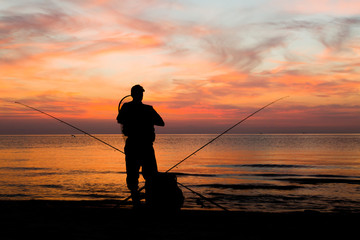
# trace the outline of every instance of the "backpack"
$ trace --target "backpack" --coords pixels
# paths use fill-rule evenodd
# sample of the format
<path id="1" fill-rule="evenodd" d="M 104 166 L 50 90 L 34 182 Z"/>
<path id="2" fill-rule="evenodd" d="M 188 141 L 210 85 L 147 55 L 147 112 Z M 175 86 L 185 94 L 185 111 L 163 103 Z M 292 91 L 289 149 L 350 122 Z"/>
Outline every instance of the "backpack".
<path id="1" fill-rule="evenodd" d="M 183 205 L 184 201 L 184 197 L 182 192 L 179 186 L 178 188 L 176 175 L 172 173 L 160 173 L 160 172 L 150 179 L 146 181 L 145 188 L 145 196 L 146 204 L 152 209 L 159 211 L 179 211 Z"/>

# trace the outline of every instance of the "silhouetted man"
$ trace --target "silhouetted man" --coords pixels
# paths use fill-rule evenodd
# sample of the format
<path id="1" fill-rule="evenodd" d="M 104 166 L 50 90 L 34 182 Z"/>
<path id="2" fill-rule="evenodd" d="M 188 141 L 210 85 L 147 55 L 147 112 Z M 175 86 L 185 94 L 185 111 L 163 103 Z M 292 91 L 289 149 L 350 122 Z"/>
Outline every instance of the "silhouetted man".
<path id="1" fill-rule="evenodd" d="M 136 208 L 140 203 L 138 188 L 139 168 L 142 167 L 142 173 L 145 181 L 147 181 L 157 174 L 158 170 L 153 145 L 155 138 L 155 132 L 154 125 L 161 126 L 165 125 L 164 121 L 152 106 L 143 104 L 142 102 L 144 89 L 141 85 L 136 85 L 131 88 L 131 95 L 133 99 L 131 102 L 123 104 L 119 113 L 119 121 L 123 127 L 123 134 L 127 137 L 125 147 L 127 180 L 127 185 L 131 193 L 133 204 Z"/>

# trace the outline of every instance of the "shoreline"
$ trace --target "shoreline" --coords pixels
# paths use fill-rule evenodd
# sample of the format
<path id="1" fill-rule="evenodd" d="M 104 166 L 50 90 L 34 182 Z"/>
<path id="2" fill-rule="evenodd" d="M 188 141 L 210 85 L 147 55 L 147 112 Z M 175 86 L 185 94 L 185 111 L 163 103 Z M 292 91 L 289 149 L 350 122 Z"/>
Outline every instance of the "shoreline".
<path id="1" fill-rule="evenodd" d="M 186 209 L 174 214 L 135 210 L 128 204 L 115 208 L 117 201 L 66 201 L 44 200 L 0 200 L 1 218 L 1 239 L 20 239 L 33 237 L 39 239 L 112 239 L 116 238 L 127 239 L 133 238 L 140 239 L 223 239 L 227 237 L 231 239 L 258 239 L 270 238 L 285 239 L 324 239 L 328 237 L 344 239 L 351 236 L 356 236 L 360 213 L 342 212 L 325 213 L 314 211 L 281 212 L 277 213 L 262 212 L 232 211 L 228 212 L 215 210 L 194 210 Z"/>
<path id="2" fill-rule="evenodd" d="M 360 132 L 253 132 L 251 133 L 226 133 L 226 136 L 237 135 L 292 135 L 360 135 Z M 19 137 L 24 136 L 73 136 L 71 135 L 78 136 L 84 136 L 89 137 L 84 134 L 80 132 L 76 131 L 72 132 L 66 133 L 0 133 L 0 136 L 6 137 L 11 136 L 15 136 Z M 219 134 L 220 133 L 156 133 L 156 136 L 161 135 L 215 135 L 215 136 Z M 91 133 L 91 135 L 107 135 L 122 136 L 122 133 Z"/>

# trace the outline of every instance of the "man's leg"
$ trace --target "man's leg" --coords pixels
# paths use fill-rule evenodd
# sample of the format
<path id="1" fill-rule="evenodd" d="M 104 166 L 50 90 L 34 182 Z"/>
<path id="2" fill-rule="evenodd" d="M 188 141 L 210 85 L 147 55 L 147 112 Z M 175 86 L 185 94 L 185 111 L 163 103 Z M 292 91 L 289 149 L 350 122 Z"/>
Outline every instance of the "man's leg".
<path id="1" fill-rule="evenodd" d="M 145 149 L 146 149 L 144 156 L 144 160 L 142 166 L 142 173 L 145 180 L 145 184 L 146 188 L 145 189 L 146 203 L 149 207 L 153 207 L 155 202 L 156 202 L 156 191 L 157 187 L 156 180 L 156 176 L 158 172 L 156 160 L 154 150 L 152 144 L 148 144 Z"/>
<path id="2" fill-rule="evenodd" d="M 140 165 L 136 151 L 131 145 L 133 145 L 127 142 L 125 147 L 125 151 L 126 157 L 125 155 L 126 165 L 126 170 L 127 176 L 126 180 L 128 188 L 131 192 L 132 201 L 135 208 L 136 207 L 140 204 L 140 199 L 138 189 L 138 182 Z"/>
<path id="3" fill-rule="evenodd" d="M 131 193 L 131 196 L 134 207 L 135 206 L 140 204 L 140 199 L 138 190 L 138 186 L 139 170 L 140 166 L 132 161 L 133 160 L 126 159 L 126 165 L 127 179 L 126 177 L 127 186 Z"/>
<path id="4" fill-rule="evenodd" d="M 155 155 L 154 149 L 152 144 L 151 144 L 144 146 L 143 159 L 144 159 L 142 163 L 142 173 L 145 180 L 146 181 L 147 181 L 152 178 L 152 177 L 158 173 L 158 170 Z"/>

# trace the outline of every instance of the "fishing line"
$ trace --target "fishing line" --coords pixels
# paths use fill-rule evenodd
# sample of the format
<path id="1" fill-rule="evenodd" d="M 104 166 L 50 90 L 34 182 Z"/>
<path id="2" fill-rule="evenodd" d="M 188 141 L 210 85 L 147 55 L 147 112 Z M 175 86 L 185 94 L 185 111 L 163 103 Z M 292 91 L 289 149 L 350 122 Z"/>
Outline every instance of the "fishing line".
<path id="1" fill-rule="evenodd" d="M 228 132 L 237 126 L 251 117 L 262 110 L 275 103 L 285 98 L 289 97 L 290 96 L 287 96 L 280 98 L 268 104 L 254 112 L 249 115 L 226 130 L 208 142 L 186 157 L 182 160 L 177 163 L 166 171 L 166 173 L 170 171 L 174 168 L 176 167 L 192 156 L 216 140 L 220 137 Z"/>
<path id="2" fill-rule="evenodd" d="M 69 126 L 91 137 L 114 149 L 115 150 L 120 152 L 124 154 L 125 154 L 124 152 L 108 143 L 100 139 L 85 131 L 73 125 L 58 118 L 40 110 L 22 103 L 18 102 L 14 102 L 17 104 L 19 104 L 26 107 L 39 112 L 48 116 Z"/>

